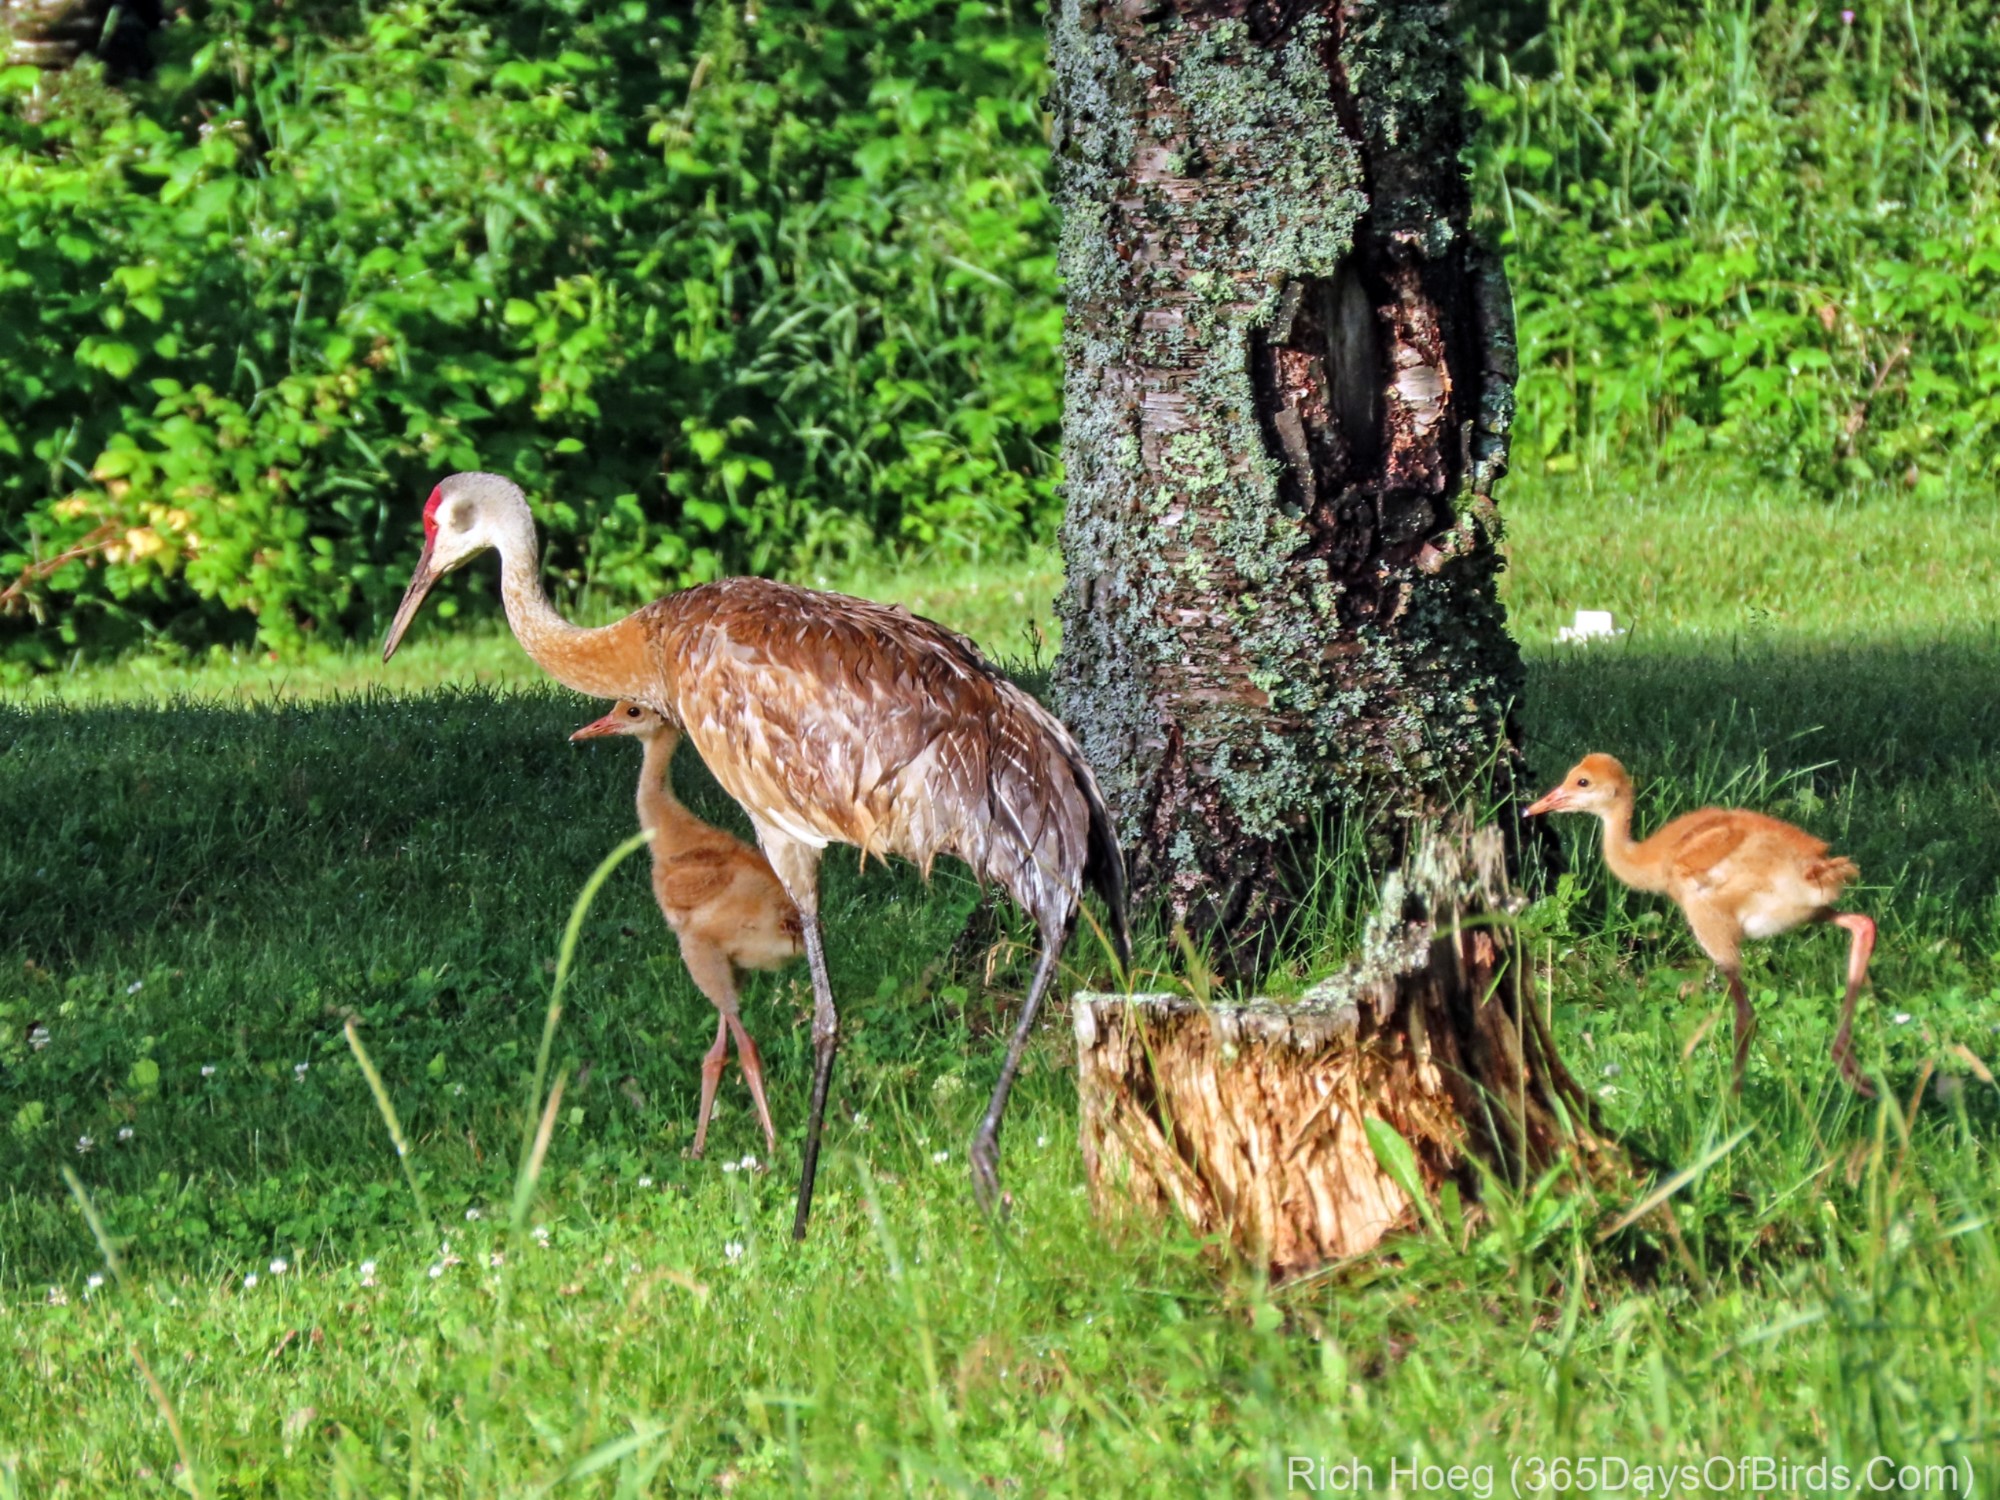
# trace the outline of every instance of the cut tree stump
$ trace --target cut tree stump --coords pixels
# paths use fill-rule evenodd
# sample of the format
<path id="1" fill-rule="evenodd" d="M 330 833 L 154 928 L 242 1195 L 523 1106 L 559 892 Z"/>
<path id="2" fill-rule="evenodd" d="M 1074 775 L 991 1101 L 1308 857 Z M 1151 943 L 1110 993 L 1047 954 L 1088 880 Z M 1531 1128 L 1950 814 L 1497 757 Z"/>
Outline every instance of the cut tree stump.
<path id="1" fill-rule="evenodd" d="M 1387 879 L 1357 959 L 1297 999 L 1202 1005 L 1182 994 L 1078 995 L 1073 1012 L 1078 1045 L 1082 1145 L 1094 1206 L 1103 1219 L 1178 1211 L 1199 1234 L 1220 1236 L 1277 1282 L 1373 1248 L 1387 1231 L 1413 1218 L 1410 1197 L 1378 1160 L 1363 1123 L 1372 1118 L 1392 1126 L 1411 1147 L 1426 1192 L 1454 1179 L 1469 1203 L 1477 1197 L 1472 1154 L 1513 1180 L 1571 1156 L 1589 1181 L 1626 1173 L 1620 1149 L 1602 1136 L 1592 1102 L 1563 1067 L 1512 942 L 1512 896 L 1499 831 L 1491 826 L 1424 833 L 1405 865 Z"/>

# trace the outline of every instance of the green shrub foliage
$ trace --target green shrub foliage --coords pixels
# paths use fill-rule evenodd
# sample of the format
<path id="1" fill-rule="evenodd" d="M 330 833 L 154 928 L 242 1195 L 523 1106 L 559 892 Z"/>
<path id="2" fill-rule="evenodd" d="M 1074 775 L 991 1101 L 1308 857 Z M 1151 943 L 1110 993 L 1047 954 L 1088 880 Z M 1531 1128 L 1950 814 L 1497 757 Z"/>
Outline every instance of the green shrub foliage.
<path id="1" fill-rule="evenodd" d="M 180 11 L 155 37 L 155 72 L 110 86 L 88 66 L 59 80 L 0 70 L 0 672 L 147 638 L 190 644 L 249 639 L 275 649 L 375 629 L 409 571 L 418 501 L 442 472 L 479 465 L 515 475 L 535 497 L 563 583 L 620 603 L 730 569 L 800 572 L 824 557 L 887 544 L 963 554 L 1048 538 L 1057 512 L 1060 308 L 1045 195 L 1045 43 L 1030 0 L 626 0 L 209 2 Z M 1593 0 L 1541 12 L 1500 2 L 1469 18 L 1484 131 L 1471 163 L 1488 232 L 1508 245 L 1524 355 L 1517 465 L 1589 476 L 1703 454 L 1828 495 L 1883 485 L 1924 497 L 1994 479 L 2000 446 L 2000 15 L 1997 0 L 1907 0 L 1891 9 Z"/>
<path id="2" fill-rule="evenodd" d="M 971 550 L 1045 532 L 1053 522 L 1059 315 L 1043 190 L 1042 35 L 1032 16 L 943 0 L 734 0 L 734 4 L 410 3 L 286 11 L 245 1 L 198 12 L 164 28 L 155 78 L 119 92 L 81 75 L 52 86 L 24 68 L 0 76 L 0 584 L 41 563 L 0 636 L 16 663 L 155 631 L 195 641 L 254 630 L 269 647 L 375 625 L 408 574 L 418 505 L 437 475 L 471 466 L 509 472 L 534 494 L 568 581 L 627 598 L 730 569 L 781 569 L 878 540 Z"/>
<path id="3" fill-rule="evenodd" d="M 1587 0 L 1553 8 L 1546 29 L 1512 52 L 1488 48 L 1474 96 L 1487 121 L 1475 172 L 1489 223 L 1510 247 L 1523 365 L 1515 462 L 1597 474 L 1630 460 L 1674 460 L 1718 450 L 1753 474 L 1825 494 L 1887 484 L 1933 498 L 1952 486 L 1992 488 L 2000 438 L 2000 7 L 1991 0 L 1852 0 L 1854 10 L 1799 2 Z M 1493 29 L 1504 34 L 1520 22 L 1503 12 Z"/>

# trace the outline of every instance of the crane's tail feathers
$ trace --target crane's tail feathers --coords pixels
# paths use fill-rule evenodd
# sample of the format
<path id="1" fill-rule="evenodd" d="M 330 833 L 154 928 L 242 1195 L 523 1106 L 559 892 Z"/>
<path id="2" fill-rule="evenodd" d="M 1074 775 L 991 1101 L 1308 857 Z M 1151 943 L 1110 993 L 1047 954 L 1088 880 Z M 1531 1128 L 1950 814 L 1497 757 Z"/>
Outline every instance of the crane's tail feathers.
<path id="1" fill-rule="evenodd" d="M 1083 874 L 1104 901 L 1110 917 L 1111 936 L 1121 969 L 1129 971 L 1132 957 L 1125 866 L 1114 824 L 1091 770 L 1079 751 L 1071 748 L 1067 754 L 1090 812 L 1089 849 Z"/>
<path id="2" fill-rule="evenodd" d="M 1849 883 L 1859 878 L 1860 870 L 1853 860 L 1844 856 L 1830 856 L 1817 860 L 1806 866 L 1803 872 L 1805 879 L 1813 886 L 1824 892 L 1828 900 L 1833 899 Z"/>

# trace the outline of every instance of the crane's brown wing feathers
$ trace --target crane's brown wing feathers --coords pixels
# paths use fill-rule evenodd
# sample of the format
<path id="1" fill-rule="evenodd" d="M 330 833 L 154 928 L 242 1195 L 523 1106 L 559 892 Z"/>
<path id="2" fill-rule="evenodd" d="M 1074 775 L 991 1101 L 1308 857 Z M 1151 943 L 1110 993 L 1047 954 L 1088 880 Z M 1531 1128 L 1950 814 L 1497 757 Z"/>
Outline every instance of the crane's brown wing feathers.
<path id="1" fill-rule="evenodd" d="M 672 595 L 644 613 L 667 658 L 661 708 L 677 717 L 723 787 L 763 822 L 807 843 L 846 842 L 874 854 L 898 853 L 928 868 L 938 853 L 952 853 L 1004 888 L 1043 924 L 1067 922 L 1086 874 L 1113 903 L 1123 931 L 1123 867 L 1093 778 L 1074 742 L 1046 710 L 993 669 L 966 639 L 901 609 L 756 579 L 729 579 Z"/>

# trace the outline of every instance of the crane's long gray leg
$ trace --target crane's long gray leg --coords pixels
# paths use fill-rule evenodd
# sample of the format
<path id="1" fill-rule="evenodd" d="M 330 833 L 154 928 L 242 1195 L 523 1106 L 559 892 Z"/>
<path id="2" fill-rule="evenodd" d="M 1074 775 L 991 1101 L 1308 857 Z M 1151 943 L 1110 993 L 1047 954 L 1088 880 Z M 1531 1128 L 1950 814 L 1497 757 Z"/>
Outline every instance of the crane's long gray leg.
<path id="1" fill-rule="evenodd" d="M 972 1183 L 975 1197 L 983 1211 L 991 1213 L 999 1202 L 998 1159 L 998 1135 L 1011 1089 L 1045 991 L 1054 976 L 1063 944 L 1063 933 L 1044 929 L 1042 953 L 1028 992 L 999 1077 L 985 1113 L 974 1136 L 970 1152 Z"/>
<path id="2" fill-rule="evenodd" d="M 815 1182 L 825 1106 L 837 1042 L 838 1018 L 828 977 L 818 917 L 817 874 L 822 850 L 798 840 L 752 812 L 752 821 L 771 866 L 799 913 L 815 998 L 813 1033 L 815 1068 L 807 1132 L 792 1237 L 805 1239 Z"/>
<path id="3" fill-rule="evenodd" d="M 838 1038 L 838 1017 L 832 996 L 816 914 L 801 906 L 803 937 L 815 994 L 813 1033 L 815 1067 L 801 1177 L 792 1232 L 795 1240 L 805 1239 L 815 1183 L 825 1107 Z"/>

